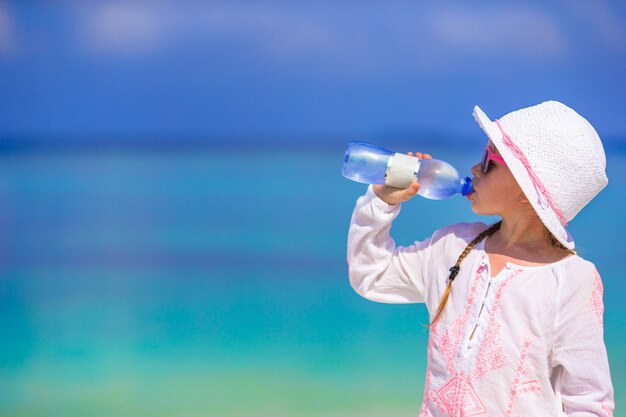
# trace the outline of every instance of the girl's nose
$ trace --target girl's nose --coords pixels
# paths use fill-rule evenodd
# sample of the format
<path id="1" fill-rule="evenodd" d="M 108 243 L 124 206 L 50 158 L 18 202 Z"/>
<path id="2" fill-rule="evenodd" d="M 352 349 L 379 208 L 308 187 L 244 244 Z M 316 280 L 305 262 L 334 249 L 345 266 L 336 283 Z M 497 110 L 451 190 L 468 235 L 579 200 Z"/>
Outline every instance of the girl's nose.
<path id="1" fill-rule="evenodd" d="M 478 163 L 471 167 L 471 173 L 476 177 L 478 177 L 481 172 L 480 168 L 481 164 L 479 163 Z"/>

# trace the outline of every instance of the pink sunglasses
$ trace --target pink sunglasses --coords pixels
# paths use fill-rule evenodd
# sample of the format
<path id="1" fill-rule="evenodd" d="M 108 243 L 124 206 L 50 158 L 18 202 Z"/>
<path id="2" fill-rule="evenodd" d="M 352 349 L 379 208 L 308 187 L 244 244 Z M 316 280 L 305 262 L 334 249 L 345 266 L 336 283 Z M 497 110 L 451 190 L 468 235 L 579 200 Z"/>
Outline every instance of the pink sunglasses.
<path id="1" fill-rule="evenodd" d="M 503 158 L 494 152 L 486 145 L 481 161 L 481 173 L 485 173 L 489 170 L 491 161 L 504 166 L 508 166 L 507 165 Z"/>

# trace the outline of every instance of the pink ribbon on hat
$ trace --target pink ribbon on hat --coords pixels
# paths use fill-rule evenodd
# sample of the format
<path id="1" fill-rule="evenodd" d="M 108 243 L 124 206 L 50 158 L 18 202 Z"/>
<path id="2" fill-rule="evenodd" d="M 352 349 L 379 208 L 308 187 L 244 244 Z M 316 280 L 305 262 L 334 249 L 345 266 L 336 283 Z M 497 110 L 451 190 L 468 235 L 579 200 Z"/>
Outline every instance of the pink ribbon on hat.
<path id="1" fill-rule="evenodd" d="M 499 128 L 503 136 L 503 142 L 518 160 L 524 165 L 538 193 L 543 196 L 556 215 L 563 226 L 567 226 L 567 221 L 565 217 L 555 204 L 551 195 L 547 189 L 533 170 L 529 162 L 524 154 L 519 147 L 515 144 L 507 133 L 503 129 L 500 124 L 497 118 L 495 122 Z"/>

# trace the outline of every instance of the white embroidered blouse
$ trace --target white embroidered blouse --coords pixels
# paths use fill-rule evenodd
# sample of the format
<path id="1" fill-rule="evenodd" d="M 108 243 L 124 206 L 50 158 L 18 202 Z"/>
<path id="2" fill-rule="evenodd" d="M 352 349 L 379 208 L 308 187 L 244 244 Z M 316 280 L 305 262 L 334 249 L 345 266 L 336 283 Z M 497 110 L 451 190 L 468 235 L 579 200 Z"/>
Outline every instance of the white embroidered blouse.
<path id="1" fill-rule="evenodd" d="M 483 240 L 463 261 L 460 272 L 453 283 L 451 295 L 440 319 L 429 329 L 428 362 L 421 416 L 452 416 L 456 417 L 485 416 L 523 417 L 562 416 L 612 416 L 614 408 L 613 390 L 603 335 L 602 281 L 593 264 L 576 255 L 548 265 L 531 267 L 509 263 L 493 278 Z M 351 221 L 347 255 L 351 285 L 361 296 L 374 301 L 388 303 L 425 303 L 432 318 L 446 286 L 450 268 L 470 241 L 489 226 L 483 223 L 461 223 L 436 231 L 430 238 L 407 247 L 396 247 L 389 233 L 393 219 L 399 214 L 400 205 L 388 205 L 377 197 L 370 187 L 367 194 L 358 199 Z"/>

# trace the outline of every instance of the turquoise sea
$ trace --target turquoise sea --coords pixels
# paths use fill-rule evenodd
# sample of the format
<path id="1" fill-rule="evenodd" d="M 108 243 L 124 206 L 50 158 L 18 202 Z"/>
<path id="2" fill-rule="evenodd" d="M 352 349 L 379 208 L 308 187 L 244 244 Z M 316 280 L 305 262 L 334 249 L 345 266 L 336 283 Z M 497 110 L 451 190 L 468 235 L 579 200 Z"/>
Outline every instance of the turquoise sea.
<path id="1" fill-rule="evenodd" d="M 193 149 L 170 151 L 6 151 L 0 157 L 0 416 L 235 416 L 239 417 L 326 416 L 416 416 L 420 406 L 426 365 L 427 315 L 423 305 L 385 305 L 364 300 L 352 291 L 347 279 L 345 257 L 346 234 L 354 201 L 366 188 L 340 176 L 343 145 L 321 149 L 251 151 Z M 605 284 L 605 334 L 619 414 L 626 392 L 626 354 L 623 335 L 626 331 L 626 291 L 623 283 L 624 233 L 626 226 L 623 210 L 626 185 L 626 154 L 608 152 L 609 186 L 570 224 L 580 255 L 596 263 Z M 406 204 L 392 231 L 399 245 L 427 237 L 437 228 L 453 222 L 477 219 L 463 197 L 437 202 L 417 198 Z M 479 156 L 479 145 L 474 154 L 435 147 L 427 151 L 465 171 Z"/>

